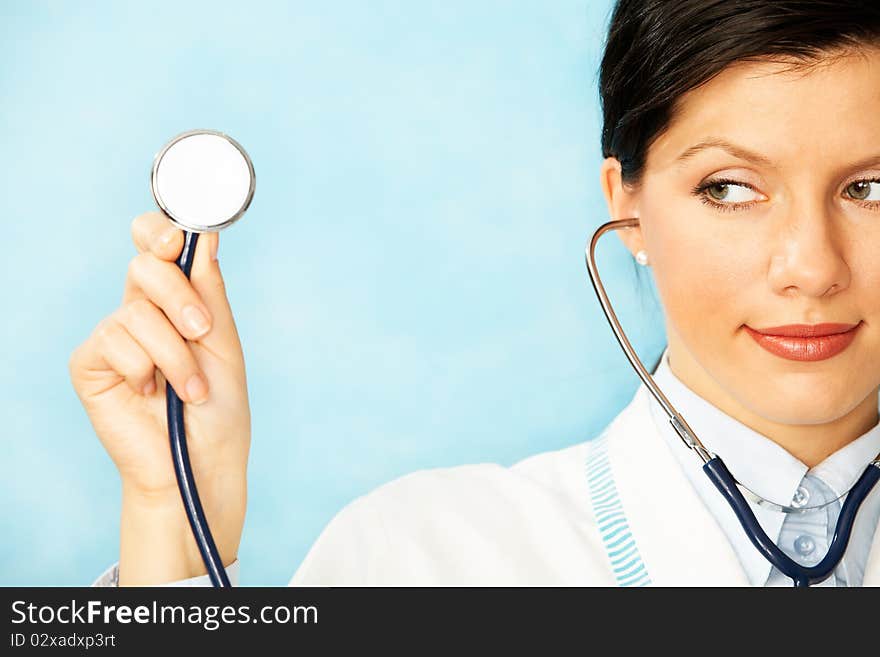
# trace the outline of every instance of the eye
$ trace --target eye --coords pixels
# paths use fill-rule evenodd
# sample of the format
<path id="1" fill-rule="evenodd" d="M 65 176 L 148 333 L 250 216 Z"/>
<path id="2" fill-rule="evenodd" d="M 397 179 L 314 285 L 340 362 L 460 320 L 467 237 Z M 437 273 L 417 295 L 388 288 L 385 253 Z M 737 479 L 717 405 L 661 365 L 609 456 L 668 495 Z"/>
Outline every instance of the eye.
<path id="1" fill-rule="evenodd" d="M 865 179 L 852 182 L 847 186 L 846 190 L 852 199 L 872 204 L 880 201 L 880 179 Z"/>
<path id="2" fill-rule="evenodd" d="M 701 202 L 721 211 L 729 211 L 742 210 L 752 207 L 759 199 L 754 196 L 758 193 L 748 184 L 730 179 L 708 180 L 693 189 L 692 193 L 700 198 Z"/>

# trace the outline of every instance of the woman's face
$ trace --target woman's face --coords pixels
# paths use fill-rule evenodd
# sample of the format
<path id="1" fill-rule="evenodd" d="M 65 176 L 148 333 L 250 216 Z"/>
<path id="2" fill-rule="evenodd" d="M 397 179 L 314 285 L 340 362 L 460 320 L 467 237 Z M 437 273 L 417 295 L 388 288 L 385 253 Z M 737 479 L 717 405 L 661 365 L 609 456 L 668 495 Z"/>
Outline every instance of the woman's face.
<path id="1" fill-rule="evenodd" d="M 737 63 L 706 84 L 684 96 L 671 125 L 649 148 L 643 182 L 635 193 L 617 194 L 613 205 L 620 215 L 640 217 L 641 229 L 619 233 L 632 252 L 645 248 L 665 312 L 672 368 L 691 386 L 729 409 L 735 405 L 772 423 L 807 425 L 832 422 L 857 408 L 876 414 L 875 396 L 880 374 L 880 50 L 828 61 L 810 71 L 783 72 L 780 63 Z M 759 345 L 746 329 L 826 322 L 860 324 L 849 347 L 823 360 L 801 361 L 775 355 Z M 701 148 L 682 158 L 684 152 L 707 140 L 729 143 L 738 153 L 716 146 Z M 616 165 L 610 157 L 603 166 L 603 175 Z"/>

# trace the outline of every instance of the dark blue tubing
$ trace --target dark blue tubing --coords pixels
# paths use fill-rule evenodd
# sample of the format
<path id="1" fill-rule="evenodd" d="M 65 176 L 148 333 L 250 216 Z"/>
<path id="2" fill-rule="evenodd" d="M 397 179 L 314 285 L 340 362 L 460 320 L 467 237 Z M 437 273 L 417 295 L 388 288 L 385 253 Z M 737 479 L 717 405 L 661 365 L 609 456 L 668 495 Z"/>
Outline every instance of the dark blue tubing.
<path id="1" fill-rule="evenodd" d="M 187 447 L 184 420 L 184 408 L 182 402 L 170 384 L 166 382 L 167 419 L 172 457 L 179 489 L 190 526 L 212 583 L 213 587 L 231 587 L 202 508 L 191 468 Z M 176 262 L 188 279 L 190 275 L 199 233 L 184 231 L 185 243 L 181 254 Z"/>
<path id="2" fill-rule="evenodd" d="M 751 542 L 766 559 L 794 582 L 794 587 L 805 587 L 822 582 L 829 577 L 843 557 L 850 538 L 854 521 L 859 508 L 880 477 L 880 468 L 872 464 L 867 467 L 848 494 L 841 510 L 830 547 L 824 558 L 815 566 L 807 567 L 796 563 L 780 550 L 763 530 L 728 469 L 720 458 L 716 456 L 707 462 L 702 468 L 731 506 Z"/>

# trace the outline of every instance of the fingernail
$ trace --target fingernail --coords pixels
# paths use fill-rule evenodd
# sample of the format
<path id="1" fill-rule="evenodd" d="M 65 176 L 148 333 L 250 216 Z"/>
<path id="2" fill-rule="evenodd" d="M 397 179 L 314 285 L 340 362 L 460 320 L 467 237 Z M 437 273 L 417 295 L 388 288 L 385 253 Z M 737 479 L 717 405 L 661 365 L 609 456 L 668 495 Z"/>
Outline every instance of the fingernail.
<path id="1" fill-rule="evenodd" d="M 204 313 L 198 308 L 192 305 L 186 305 L 182 312 L 184 320 L 189 328 L 196 333 L 195 337 L 199 337 L 209 330 L 209 325 L 208 320 Z"/>
<path id="2" fill-rule="evenodd" d="M 195 374 L 186 382 L 186 391 L 191 402 L 198 405 L 204 403 L 207 399 L 207 386 L 203 377 L 199 374 Z"/>
<path id="3" fill-rule="evenodd" d="M 217 261 L 217 256 L 219 245 L 219 235 L 214 241 L 212 245 L 211 253 L 211 257 L 212 261 Z"/>

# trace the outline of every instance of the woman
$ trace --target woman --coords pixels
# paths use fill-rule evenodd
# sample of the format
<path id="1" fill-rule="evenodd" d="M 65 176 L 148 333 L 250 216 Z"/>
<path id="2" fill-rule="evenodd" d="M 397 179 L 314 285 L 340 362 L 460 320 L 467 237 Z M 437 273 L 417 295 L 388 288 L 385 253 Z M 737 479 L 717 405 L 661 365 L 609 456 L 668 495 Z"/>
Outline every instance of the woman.
<path id="1" fill-rule="evenodd" d="M 814 511 L 790 515 L 752 505 L 763 528 L 784 552 L 803 565 L 823 557 L 839 514 L 842 496 L 879 452 L 878 391 L 880 380 L 880 143 L 880 8 L 874 0 L 690 1 L 622 0 L 614 9 L 601 68 L 600 90 L 604 114 L 600 181 L 612 218 L 638 217 L 639 227 L 617 233 L 640 264 L 651 267 L 665 312 L 668 344 L 655 371 L 655 381 L 709 450 L 721 456 L 738 480 L 763 498 Z M 749 542 L 730 508 L 700 470 L 701 463 L 684 445 L 644 385 L 597 439 L 532 456 L 508 468 L 488 463 L 422 470 L 396 479 L 352 501 L 331 520 L 292 577 L 291 585 L 791 585 Z M 190 282 L 175 265 L 184 237 L 156 212 L 136 218 L 132 233 L 139 253 L 130 264 L 123 302 L 71 356 L 71 381 L 124 482 L 120 560 L 94 584 L 205 585 L 209 582 L 181 506 L 166 442 L 164 387 L 166 376 L 187 406 L 187 431 L 194 471 L 207 518 L 233 583 L 246 504 L 246 465 L 251 434 L 244 361 L 216 257 L 217 233 L 200 238 Z M 822 586 L 880 585 L 879 486 L 862 503 L 844 559 Z M 779 337 L 794 325 L 807 325 L 807 337 Z"/>

